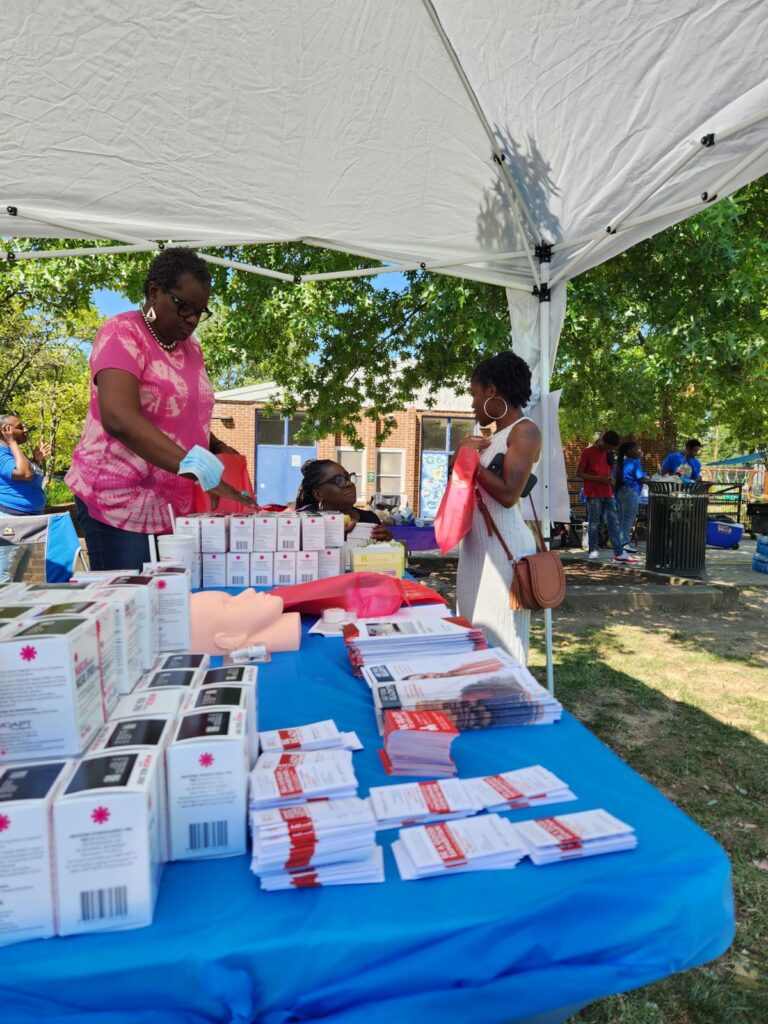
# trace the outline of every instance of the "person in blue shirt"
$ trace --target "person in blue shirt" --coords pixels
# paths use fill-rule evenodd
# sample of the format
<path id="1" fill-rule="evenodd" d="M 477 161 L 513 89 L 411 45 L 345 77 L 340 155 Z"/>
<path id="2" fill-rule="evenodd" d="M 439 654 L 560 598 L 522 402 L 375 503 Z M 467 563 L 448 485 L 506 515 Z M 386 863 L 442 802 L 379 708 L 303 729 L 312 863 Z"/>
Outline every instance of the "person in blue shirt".
<path id="1" fill-rule="evenodd" d="M 14 413 L 0 413 L 0 514 L 19 516 L 42 513 L 46 502 L 43 481 L 43 465 L 50 452 L 50 446 L 46 444 L 35 446 L 32 461 L 23 453 L 21 446 L 28 441 L 28 430 Z"/>
<path id="2" fill-rule="evenodd" d="M 638 549 L 631 544 L 631 537 L 644 482 L 648 479 L 642 467 L 642 454 L 639 444 L 632 439 L 620 444 L 614 469 L 614 485 L 619 521 L 619 532 L 624 551 L 633 555 Z"/>
<path id="3" fill-rule="evenodd" d="M 683 482 L 689 484 L 700 480 L 701 470 L 701 463 L 697 457 L 702 447 L 701 441 L 691 437 L 686 443 L 684 450 L 668 454 L 663 463 L 661 469 L 662 474 L 680 476 Z"/>

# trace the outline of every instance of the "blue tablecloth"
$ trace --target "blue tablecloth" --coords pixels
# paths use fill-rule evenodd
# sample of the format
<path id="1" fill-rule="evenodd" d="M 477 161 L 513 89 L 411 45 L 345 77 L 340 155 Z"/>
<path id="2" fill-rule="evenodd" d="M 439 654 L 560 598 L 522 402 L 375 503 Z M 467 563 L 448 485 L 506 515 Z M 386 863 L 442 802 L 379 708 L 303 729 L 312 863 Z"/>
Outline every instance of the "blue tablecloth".
<path id="1" fill-rule="evenodd" d="M 636 827 L 640 845 L 635 851 L 539 868 L 526 861 L 515 869 L 401 883 L 389 847 L 397 832 L 379 834 L 386 848 L 386 884 L 263 894 L 244 857 L 167 865 L 151 929 L 33 942 L 0 950 L 0 1021 L 4 1024 L 81 1024 L 192 1024 L 257 1021 L 266 1024 L 321 1020 L 326 1024 L 497 1024 L 639 986 L 713 958 L 727 948 L 734 932 L 729 860 L 717 843 L 568 715 L 558 725 L 462 733 L 453 747 L 461 774 L 467 776 L 541 763 L 570 783 L 579 802 L 548 807 L 537 814 L 603 807 Z M 301 653 L 279 655 L 260 669 L 260 727 L 283 727 L 333 717 L 342 729 L 356 729 L 366 748 L 354 756 L 362 791 L 387 781 L 376 753 L 380 745 L 367 688 L 348 671 L 340 640 L 305 637 Z M 511 820 L 535 816 L 531 811 L 517 811 Z"/>

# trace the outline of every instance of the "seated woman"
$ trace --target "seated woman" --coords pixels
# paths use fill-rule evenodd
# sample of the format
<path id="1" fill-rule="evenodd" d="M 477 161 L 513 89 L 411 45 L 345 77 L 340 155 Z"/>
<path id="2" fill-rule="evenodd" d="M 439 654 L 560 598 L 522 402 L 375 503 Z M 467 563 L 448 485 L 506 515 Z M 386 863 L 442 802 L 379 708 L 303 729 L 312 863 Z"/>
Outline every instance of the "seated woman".
<path id="1" fill-rule="evenodd" d="M 351 532 L 359 522 L 375 524 L 371 532 L 371 539 L 381 541 L 392 540 L 392 534 L 380 521 L 379 517 L 371 511 L 357 508 L 356 474 L 350 474 L 338 463 L 325 459 L 306 461 L 302 467 L 302 483 L 297 494 L 295 505 L 297 512 L 317 513 L 325 511 L 342 513 L 345 517 L 345 533 Z"/>

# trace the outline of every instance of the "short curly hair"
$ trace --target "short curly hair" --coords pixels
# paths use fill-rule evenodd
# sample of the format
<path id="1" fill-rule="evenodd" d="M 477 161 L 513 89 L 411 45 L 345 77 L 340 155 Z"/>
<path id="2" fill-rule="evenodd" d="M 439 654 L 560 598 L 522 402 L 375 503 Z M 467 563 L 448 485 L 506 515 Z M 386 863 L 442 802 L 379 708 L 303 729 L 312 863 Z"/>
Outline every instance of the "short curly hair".
<path id="1" fill-rule="evenodd" d="M 504 351 L 495 356 L 484 359 L 476 365 L 470 380 L 479 382 L 483 387 L 493 384 L 500 395 L 513 407 L 523 408 L 529 403 L 531 396 L 531 372 L 528 363 L 511 351 Z"/>
<path id="2" fill-rule="evenodd" d="M 162 250 L 152 261 L 148 269 L 144 284 L 144 291 L 145 297 L 149 297 L 148 289 L 150 282 L 154 281 L 162 288 L 166 290 L 177 286 L 182 275 L 188 274 L 207 286 L 211 285 L 212 278 L 207 264 L 198 254 L 188 247 L 173 247 Z"/>

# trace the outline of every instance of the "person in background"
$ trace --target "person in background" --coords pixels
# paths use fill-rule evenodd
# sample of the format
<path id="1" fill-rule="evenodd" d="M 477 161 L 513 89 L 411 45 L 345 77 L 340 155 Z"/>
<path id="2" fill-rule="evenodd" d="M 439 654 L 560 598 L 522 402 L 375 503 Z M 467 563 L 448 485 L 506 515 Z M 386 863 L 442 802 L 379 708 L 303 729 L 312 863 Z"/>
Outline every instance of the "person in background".
<path id="1" fill-rule="evenodd" d="M 350 533 L 359 522 L 374 524 L 370 539 L 382 541 L 391 540 L 392 535 L 388 528 L 381 524 L 379 517 L 373 511 L 357 508 L 356 474 L 347 472 L 341 464 L 325 459 L 315 459 L 306 461 L 301 469 L 302 481 L 296 497 L 295 506 L 297 512 L 305 512 L 316 514 L 323 511 L 340 512 L 345 516 L 345 533 Z"/>
<path id="2" fill-rule="evenodd" d="M 701 464 L 697 456 L 701 450 L 702 446 L 701 442 L 695 438 L 691 438 L 686 442 L 684 450 L 670 453 L 666 456 L 661 468 L 662 474 L 677 475 L 682 479 L 683 483 L 688 484 L 699 481 L 701 476 Z"/>
<path id="3" fill-rule="evenodd" d="M 208 318 L 211 280 L 208 266 L 192 249 L 177 247 L 165 249 L 151 262 L 144 285 L 144 299 L 139 309 L 108 318 L 96 334 L 90 358 L 91 388 L 89 411 L 65 481 L 74 494 L 78 519 L 87 545 L 91 570 L 140 569 L 149 558 L 149 535 L 171 532 L 171 513 L 184 516 L 194 511 L 196 482 L 212 496 L 214 507 L 222 496 L 252 507 L 256 503 L 221 480 L 224 467 L 214 454 L 233 451 L 210 432 L 214 393 L 206 372 L 201 348 L 193 333 L 199 322 Z"/>
<path id="4" fill-rule="evenodd" d="M 631 543 L 632 532 L 641 496 L 643 483 L 649 479 L 642 469 L 642 454 L 639 444 L 633 440 L 628 440 L 619 445 L 614 471 L 615 477 L 615 496 L 617 505 L 619 522 L 619 531 L 624 551 L 634 555 L 638 550 Z"/>
<path id="5" fill-rule="evenodd" d="M 0 513 L 15 516 L 42 514 L 46 503 L 43 479 L 44 464 L 50 453 L 50 444 L 40 444 L 36 445 L 30 460 L 20 447 L 28 441 L 29 431 L 15 414 L 3 411 L 0 415 Z"/>
<path id="6" fill-rule="evenodd" d="M 606 431 L 597 442 L 582 451 L 577 468 L 576 474 L 582 481 L 587 506 L 588 528 L 589 558 L 594 560 L 600 558 L 599 543 L 599 526 L 604 515 L 614 553 L 613 561 L 631 563 L 637 561 L 634 557 L 625 552 L 619 529 L 616 501 L 613 490 L 613 477 L 609 454 L 615 450 L 619 443 L 619 435 L 614 431 Z"/>

